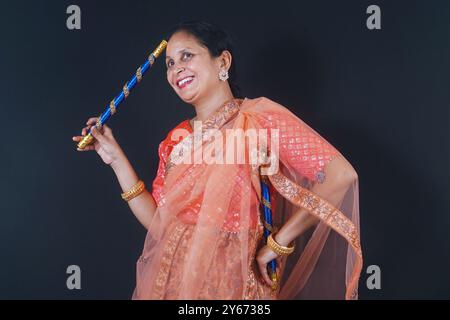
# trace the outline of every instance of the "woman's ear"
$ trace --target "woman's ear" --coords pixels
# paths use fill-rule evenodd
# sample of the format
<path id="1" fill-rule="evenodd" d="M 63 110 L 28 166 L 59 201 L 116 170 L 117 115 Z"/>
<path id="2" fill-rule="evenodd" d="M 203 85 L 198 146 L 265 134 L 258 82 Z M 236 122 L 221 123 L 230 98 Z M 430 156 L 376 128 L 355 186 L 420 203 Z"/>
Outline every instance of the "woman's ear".
<path id="1" fill-rule="evenodd" d="M 229 70 L 229 69 L 231 65 L 232 60 L 232 56 L 230 52 L 228 50 L 224 50 L 221 55 L 220 58 L 220 68 L 225 68 L 223 69 Z"/>

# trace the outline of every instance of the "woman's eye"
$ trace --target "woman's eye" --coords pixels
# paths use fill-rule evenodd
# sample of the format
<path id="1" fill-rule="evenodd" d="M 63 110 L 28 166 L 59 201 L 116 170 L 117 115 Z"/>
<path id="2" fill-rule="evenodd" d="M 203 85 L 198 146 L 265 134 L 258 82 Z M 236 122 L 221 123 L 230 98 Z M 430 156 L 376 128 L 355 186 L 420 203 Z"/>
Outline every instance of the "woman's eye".
<path id="1" fill-rule="evenodd" d="M 194 55 L 188 52 L 184 52 L 182 55 L 182 60 L 185 61 L 189 59 Z M 169 68 L 173 66 L 174 65 L 174 61 L 172 59 L 167 62 L 167 68 Z"/>
<path id="2" fill-rule="evenodd" d="M 184 52 L 186 53 L 183 53 L 183 59 L 186 59 L 191 57 L 192 55 L 192 54 L 188 52 Z"/>

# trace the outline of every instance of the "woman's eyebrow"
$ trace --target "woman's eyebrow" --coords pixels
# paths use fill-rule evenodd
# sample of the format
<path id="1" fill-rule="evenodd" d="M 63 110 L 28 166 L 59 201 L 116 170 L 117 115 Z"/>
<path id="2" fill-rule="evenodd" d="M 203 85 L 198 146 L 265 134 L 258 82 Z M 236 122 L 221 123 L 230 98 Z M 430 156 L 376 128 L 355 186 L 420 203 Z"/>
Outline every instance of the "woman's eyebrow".
<path id="1" fill-rule="evenodd" d="M 187 50 L 191 50 L 193 49 L 189 47 L 185 47 L 187 48 L 184 48 L 180 50 L 179 51 L 177 54 L 183 53 Z M 172 58 L 171 57 L 166 55 L 166 61 L 168 58 Z"/>

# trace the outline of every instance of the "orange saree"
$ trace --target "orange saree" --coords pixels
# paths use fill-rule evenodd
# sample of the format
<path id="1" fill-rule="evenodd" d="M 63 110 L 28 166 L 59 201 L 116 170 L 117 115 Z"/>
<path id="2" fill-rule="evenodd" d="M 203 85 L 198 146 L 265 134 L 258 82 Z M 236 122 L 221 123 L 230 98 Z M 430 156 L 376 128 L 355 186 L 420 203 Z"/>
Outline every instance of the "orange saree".
<path id="1" fill-rule="evenodd" d="M 338 203 L 333 204 L 312 189 L 317 182 L 326 187 L 332 177 L 326 177 L 326 168 L 335 158 L 343 156 L 316 132 L 286 108 L 266 98 L 234 99 L 226 103 L 198 127 L 191 128 L 187 119 L 170 131 L 159 147 L 160 161 L 156 178 L 153 182 L 152 194 L 158 206 L 148 230 L 142 253 L 137 262 L 137 280 L 132 299 L 265 299 L 338 298 L 355 299 L 362 265 L 359 229 L 358 180 L 353 182 Z M 278 170 L 269 174 L 274 225 L 279 228 L 301 207 L 320 220 L 312 230 L 296 238 L 296 253 L 278 260 L 281 284 L 273 291 L 260 276 L 255 259 L 258 249 L 264 245 L 262 220 L 260 204 L 261 194 L 259 170 L 261 165 L 250 160 L 253 149 L 249 135 L 238 143 L 230 133 L 267 132 L 269 143 L 267 154 L 276 155 Z M 267 141 L 258 136 L 256 145 L 260 149 Z"/>

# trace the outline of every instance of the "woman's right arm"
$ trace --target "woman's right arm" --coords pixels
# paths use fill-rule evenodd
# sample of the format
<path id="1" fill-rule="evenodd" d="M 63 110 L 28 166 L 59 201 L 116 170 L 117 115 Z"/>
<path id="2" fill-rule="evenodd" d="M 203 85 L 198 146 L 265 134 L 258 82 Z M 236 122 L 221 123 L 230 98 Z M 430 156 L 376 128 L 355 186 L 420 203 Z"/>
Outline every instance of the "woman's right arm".
<path id="1" fill-rule="evenodd" d="M 74 136 L 72 140 L 79 142 L 89 131 L 92 126 L 94 126 L 91 132 L 95 139 L 93 144 L 87 146 L 83 149 L 76 149 L 79 151 L 86 151 L 95 150 L 99 155 L 105 164 L 110 165 L 116 175 L 123 192 L 127 191 L 138 182 L 139 178 L 122 149 L 115 139 L 110 128 L 104 123 L 102 132 L 95 129 L 95 124 L 98 118 L 94 117 L 87 121 L 87 126 L 82 129 L 81 136 Z M 135 216 L 144 227 L 148 229 L 157 207 L 154 199 L 150 192 L 146 190 L 127 202 L 129 206 Z"/>
<path id="2" fill-rule="evenodd" d="M 156 203 L 153 197 L 149 191 L 145 190 L 141 194 L 128 201 L 128 205 L 133 213 L 142 225 L 147 229 L 154 215 L 156 208 Z M 123 192 L 128 191 L 131 187 L 137 183 L 139 179 L 135 171 L 124 153 L 121 150 L 116 160 L 111 163 L 111 167 L 116 175 Z"/>

